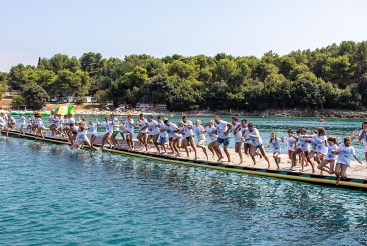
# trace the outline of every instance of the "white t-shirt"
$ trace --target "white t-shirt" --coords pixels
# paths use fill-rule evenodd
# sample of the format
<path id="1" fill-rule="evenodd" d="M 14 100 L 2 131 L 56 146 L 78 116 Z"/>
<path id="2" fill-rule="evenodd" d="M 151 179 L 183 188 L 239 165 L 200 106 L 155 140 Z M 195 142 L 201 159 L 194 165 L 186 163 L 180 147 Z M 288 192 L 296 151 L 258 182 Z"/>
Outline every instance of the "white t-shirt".
<path id="1" fill-rule="evenodd" d="M 326 155 L 328 151 L 326 145 L 327 137 L 325 136 L 320 136 L 316 135 L 314 136 L 313 137 L 316 145 L 316 149 L 318 153 L 322 153 L 322 154 Z M 324 139 L 324 143 L 323 141 Z"/>
<path id="2" fill-rule="evenodd" d="M 142 129 L 148 125 L 148 123 L 146 119 L 143 119 L 141 122 L 141 132 L 143 133 L 147 133 L 148 129 L 149 128 Z"/>
<path id="3" fill-rule="evenodd" d="M 54 121 L 56 127 L 59 127 L 61 123 L 60 124 L 60 119 L 59 118 L 55 118 Z"/>
<path id="4" fill-rule="evenodd" d="M 180 133 L 182 136 L 182 138 L 186 138 L 185 131 L 184 132 L 184 127 L 183 126 L 178 128 L 180 132 Z"/>
<path id="5" fill-rule="evenodd" d="M 154 120 L 152 120 L 152 121 L 148 123 L 148 127 L 149 135 L 154 135 L 159 134 L 159 130 L 157 126 L 157 122 Z"/>
<path id="6" fill-rule="evenodd" d="M 240 123 L 235 124 L 237 125 L 232 125 L 232 133 L 234 134 L 235 142 L 242 142 L 242 134 L 241 129 L 236 133 L 235 134 L 235 129 L 238 128 L 236 127 L 240 125 Z"/>
<path id="7" fill-rule="evenodd" d="M 134 125 L 134 121 L 132 118 L 129 123 L 129 120 L 125 120 L 125 130 L 126 130 L 130 133 L 134 133 L 134 128 L 133 123 Z"/>
<path id="8" fill-rule="evenodd" d="M 254 127 L 252 132 L 247 128 L 246 132 L 247 136 L 248 136 L 249 136 L 250 140 L 252 145 L 256 147 L 257 147 L 263 144 L 262 139 L 259 134 L 259 131 L 255 128 Z M 257 138 L 253 138 L 255 137 L 251 136 L 248 135 L 259 135 L 259 137 Z"/>
<path id="9" fill-rule="evenodd" d="M 24 116 L 22 116 L 20 117 L 21 125 L 25 125 L 25 122 L 26 120 Z"/>
<path id="10" fill-rule="evenodd" d="M 211 127 L 207 126 L 206 129 L 205 129 L 208 135 L 209 136 L 211 141 L 215 141 L 216 140 L 218 136 L 217 135 L 212 133 L 212 132 L 217 129 L 213 126 Z"/>
<path id="11" fill-rule="evenodd" d="M 69 118 L 68 121 L 69 126 L 71 124 L 75 124 L 75 119 L 73 118 Z"/>
<path id="12" fill-rule="evenodd" d="M 356 155 L 355 150 L 353 146 L 348 146 L 350 147 L 345 146 L 343 142 L 339 147 L 338 150 L 339 150 L 339 154 L 337 159 L 337 163 L 344 164 L 350 166 L 350 156 L 352 155 Z"/>
<path id="13" fill-rule="evenodd" d="M 316 134 L 311 136 L 313 137 L 309 139 L 311 143 L 310 143 L 312 151 L 316 153 L 318 152 L 316 140 L 316 136 L 319 136 Z"/>
<path id="14" fill-rule="evenodd" d="M 338 157 L 339 156 L 332 153 L 330 152 L 333 150 L 338 149 L 338 146 L 335 144 L 331 146 L 329 145 L 327 149 L 327 154 L 325 159 L 328 160 L 336 160 Z"/>
<path id="15" fill-rule="evenodd" d="M 247 139 L 250 138 L 246 135 L 246 131 L 248 128 L 247 127 L 245 128 L 241 126 L 241 130 L 242 134 L 245 139 L 245 143 L 247 144 L 251 144 L 251 140 Z"/>
<path id="16" fill-rule="evenodd" d="M 205 141 L 205 134 L 201 132 L 204 131 L 204 127 L 201 125 L 198 126 L 194 125 L 193 128 L 193 130 L 198 140 L 198 141 L 203 140 Z"/>
<path id="17" fill-rule="evenodd" d="M 225 138 L 229 138 L 229 132 L 228 134 L 224 134 L 227 130 L 227 124 L 229 124 L 228 122 L 220 120 L 220 122 L 218 123 L 216 123 L 216 128 L 218 136 L 218 138 L 225 139 Z"/>
<path id="18" fill-rule="evenodd" d="M 168 133 L 166 131 L 166 125 L 162 122 L 159 123 L 160 137 L 164 138 L 168 137 Z"/>
<path id="19" fill-rule="evenodd" d="M 105 122 L 104 122 L 100 124 L 106 128 L 106 133 L 111 134 L 112 134 L 113 128 L 113 123 L 111 121 Z"/>
<path id="20" fill-rule="evenodd" d="M 275 138 L 277 139 L 271 139 L 269 143 L 269 144 L 272 148 L 273 153 L 277 152 L 281 152 L 281 145 L 280 145 L 282 142 L 283 141 L 279 138 Z"/>
<path id="21" fill-rule="evenodd" d="M 364 153 L 365 152 L 367 152 L 367 134 L 365 133 L 364 132 L 362 140 L 363 146 Z M 359 135 L 360 136 L 362 134 L 363 130 L 364 129 L 360 130 Z"/>
<path id="22" fill-rule="evenodd" d="M 116 117 L 115 118 L 114 117 L 112 121 L 113 125 L 113 131 L 119 131 L 120 130 L 119 121 Z"/>
<path id="23" fill-rule="evenodd" d="M 185 125 L 193 125 L 191 121 L 189 120 L 188 119 L 186 123 L 184 123 L 184 127 L 185 137 L 189 137 L 193 135 L 194 135 L 192 129 L 190 129 Z"/>
<path id="24" fill-rule="evenodd" d="M 172 123 L 170 123 L 170 125 L 165 129 L 169 129 L 168 130 L 171 138 L 172 136 L 175 139 L 181 138 L 182 136 L 181 134 L 174 132 L 173 131 L 177 129 L 178 129 L 176 124 Z"/>
<path id="25" fill-rule="evenodd" d="M 4 119 L 2 118 L 4 117 L 0 117 L 0 123 L 5 123 Z"/>
<path id="26" fill-rule="evenodd" d="M 300 136 L 299 137 L 299 148 L 303 151 L 308 151 L 310 148 L 310 144 L 307 142 L 305 141 L 309 139 L 308 138 L 304 138 L 302 137 L 304 135 L 302 135 Z"/>
<path id="27" fill-rule="evenodd" d="M 292 136 L 287 136 L 284 138 L 284 142 L 288 143 L 287 144 L 287 150 L 295 151 L 293 150 L 295 150 L 296 142 L 297 140 Z"/>
<path id="28" fill-rule="evenodd" d="M 93 123 L 95 124 L 89 126 L 91 134 L 95 136 L 97 136 L 98 135 L 97 130 L 97 124 Z"/>

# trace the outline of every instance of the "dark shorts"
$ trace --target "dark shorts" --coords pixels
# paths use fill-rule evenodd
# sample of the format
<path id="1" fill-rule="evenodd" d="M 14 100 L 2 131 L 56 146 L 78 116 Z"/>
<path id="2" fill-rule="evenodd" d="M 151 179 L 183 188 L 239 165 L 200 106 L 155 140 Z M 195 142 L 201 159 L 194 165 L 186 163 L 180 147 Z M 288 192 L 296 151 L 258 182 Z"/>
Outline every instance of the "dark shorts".
<path id="1" fill-rule="evenodd" d="M 161 144 L 165 144 L 167 142 L 167 138 L 165 137 L 160 137 L 159 143 Z"/>
<path id="2" fill-rule="evenodd" d="M 172 142 L 173 141 L 173 137 L 169 137 L 169 141 Z"/>
<path id="3" fill-rule="evenodd" d="M 261 144 L 254 147 L 257 148 L 255 149 L 262 147 L 264 145 Z"/>
<path id="4" fill-rule="evenodd" d="M 224 146 L 229 146 L 229 138 L 223 138 L 225 139 L 221 138 L 218 137 L 216 141 L 217 142 L 221 144 L 223 143 Z"/>
<path id="5" fill-rule="evenodd" d="M 191 138 L 192 140 L 192 136 L 186 137 L 186 138 L 189 142 Z"/>

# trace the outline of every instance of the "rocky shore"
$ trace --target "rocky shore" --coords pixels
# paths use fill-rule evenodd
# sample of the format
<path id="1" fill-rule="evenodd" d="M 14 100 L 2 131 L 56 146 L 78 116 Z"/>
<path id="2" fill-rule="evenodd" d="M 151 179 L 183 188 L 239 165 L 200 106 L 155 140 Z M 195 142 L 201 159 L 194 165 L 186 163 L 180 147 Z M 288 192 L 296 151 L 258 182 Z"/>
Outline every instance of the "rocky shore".
<path id="1" fill-rule="evenodd" d="M 273 110 L 257 111 L 249 112 L 243 111 L 239 112 L 235 111 L 231 113 L 225 112 L 223 111 L 215 113 L 219 114 L 226 115 L 245 116 L 244 115 L 248 116 L 271 117 L 314 117 L 322 119 L 323 118 L 366 118 L 367 120 L 367 111 L 362 111 L 340 110 L 333 109 L 315 110 L 306 109 L 302 110 L 294 109 L 292 110 Z"/>

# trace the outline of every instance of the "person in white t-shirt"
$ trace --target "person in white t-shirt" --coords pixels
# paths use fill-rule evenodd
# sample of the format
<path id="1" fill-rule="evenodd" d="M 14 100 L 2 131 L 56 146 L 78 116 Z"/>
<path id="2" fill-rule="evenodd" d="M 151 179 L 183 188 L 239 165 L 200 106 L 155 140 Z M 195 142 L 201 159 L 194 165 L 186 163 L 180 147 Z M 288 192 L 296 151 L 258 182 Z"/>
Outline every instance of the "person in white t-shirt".
<path id="1" fill-rule="evenodd" d="M 291 169 L 295 166 L 293 158 L 293 153 L 294 153 L 297 140 L 293 135 L 293 131 L 292 129 L 288 129 L 288 135 L 282 139 L 286 144 L 287 142 L 287 148 L 288 156 L 289 158 L 288 163 L 291 162 Z"/>
<path id="2" fill-rule="evenodd" d="M 98 119 L 96 119 L 96 123 L 92 122 L 94 121 L 92 120 L 89 121 L 89 126 L 88 130 L 89 130 L 91 135 L 90 139 L 91 151 L 95 150 L 94 149 L 94 145 L 93 145 L 98 136 L 98 126 L 102 125 L 98 122 Z"/>
<path id="3" fill-rule="evenodd" d="M 152 115 L 149 115 L 147 119 L 148 123 L 148 139 L 147 141 L 149 145 L 153 140 L 153 144 L 156 146 L 157 150 L 157 153 L 160 154 L 160 147 L 158 141 L 160 130 L 159 132 L 159 128 L 158 130 L 159 124 L 154 120 Z"/>
<path id="4" fill-rule="evenodd" d="M 202 124 L 201 120 L 196 120 L 194 125 L 193 128 L 194 133 L 197 138 L 197 142 L 198 140 L 196 147 L 201 148 L 203 151 L 208 161 L 208 156 L 206 148 L 204 144 L 206 138 L 205 137 L 205 130 L 203 126 L 200 124 Z"/>
<path id="5" fill-rule="evenodd" d="M 266 160 L 268 163 L 268 168 L 270 168 L 270 163 L 269 159 L 266 154 L 263 144 L 262 139 L 258 130 L 255 128 L 253 123 L 249 123 L 248 125 L 248 129 L 246 131 L 246 136 L 251 140 L 251 144 L 250 155 L 253 161 L 253 167 L 257 166 L 256 165 L 255 155 L 257 155 L 256 150 L 257 149 L 259 149 L 262 155 Z"/>
<path id="6" fill-rule="evenodd" d="M 23 130 L 26 123 L 26 119 L 23 114 L 20 114 L 20 119 L 21 125 L 19 130 L 21 134 L 25 135 L 24 130 Z"/>
<path id="7" fill-rule="evenodd" d="M 364 154 L 366 162 L 366 167 L 367 165 L 367 121 L 364 121 L 362 124 L 362 128 L 359 132 L 358 139 L 358 141 L 362 141 Z"/>
<path id="8" fill-rule="evenodd" d="M 117 136 L 120 132 L 120 122 L 118 118 L 112 113 L 110 116 L 113 125 L 113 129 L 111 137 L 112 143 L 114 144 L 113 149 L 118 149 L 120 148 L 120 144 L 116 138 Z M 122 137 L 124 137 L 122 133 L 121 132 Z"/>
<path id="9" fill-rule="evenodd" d="M 105 127 L 106 130 L 104 136 L 102 137 L 101 150 L 105 149 L 104 148 L 105 143 L 106 141 L 109 145 L 111 150 L 113 146 L 110 140 L 111 136 L 112 136 L 113 128 L 113 123 L 110 121 L 108 116 L 105 116 L 105 122 L 101 123 L 101 125 Z"/>
<path id="10" fill-rule="evenodd" d="M 178 132 L 180 131 L 176 124 L 175 124 L 171 122 L 167 119 L 166 120 L 165 118 L 164 123 L 166 126 L 166 128 L 165 128 L 170 138 L 172 138 L 172 141 L 169 142 L 172 152 L 172 155 L 174 155 L 176 151 L 177 154 L 175 155 L 180 156 L 181 156 L 179 150 L 177 142 L 181 140 L 179 139 L 183 136 Z M 188 151 L 187 153 L 187 158 L 189 158 Z"/>
<path id="11" fill-rule="evenodd" d="M 276 133 L 274 132 L 272 132 L 270 136 L 269 144 L 265 147 L 267 147 L 271 146 L 272 147 L 273 157 L 277 166 L 277 172 L 280 168 L 279 165 L 281 161 L 281 159 L 279 156 L 279 155 L 281 151 L 281 146 L 280 144 L 284 141 L 280 138 L 278 138 Z"/>
<path id="12" fill-rule="evenodd" d="M 244 138 L 242 136 L 241 127 L 241 123 L 238 122 L 238 118 L 234 117 L 232 117 L 232 125 L 231 130 L 234 136 L 235 142 L 235 152 L 239 154 L 240 160 L 239 166 L 243 164 L 242 147 L 242 143 L 244 142 Z"/>
<path id="13" fill-rule="evenodd" d="M 15 120 L 11 115 L 10 113 L 8 117 L 7 116 L 6 125 L 6 139 L 8 139 L 8 134 L 10 129 L 13 129 L 15 124 Z"/>
<path id="14" fill-rule="evenodd" d="M 48 119 L 49 120 L 51 124 L 50 123 L 49 129 L 51 132 L 52 133 L 51 136 L 54 136 L 55 132 L 54 133 L 55 127 L 55 114 L 51 109 L 50 115 Z"/>
<path id="15" fill-rule="evenodd" d="M 219 147 L 222 143 L 224 145 L 223 148 L 228 160 L 226 161 L 230 164 L 231 164 L 231 160 L 230 155 L 228 151 L 229 142 L 230 140 L 229 131 L 231 130 L 232 124 L 228 122 L 220 120 L 220 116 L 215 116 L 214 120 L 216 124 L 216 129 L 214 133 L 218 135 L 218 137 L 213 147 L 218 154 L 219 155 L 218 162 L 222 160 L 224 158 Z"/>
<path id="16" fill-rule="evenodd" d="M 326 132 L 325 129 L 323 127 L 319 127 L 317 131 L 317 135 L 312 136 L 314 144 L 317 151 L 317 154 L 315 159 L 318 164 L 320 164 L 324 159 L 324 157 L 327 153 L 327 146 L 326 148 L 327 142 Z"/>
<path id="17" fill-rule="evenodd" d="M 247 125 L 247 121 L 248 120 L 245 119 L 241 120 L 241 128 L 242 136 L 244 139 L 244 153 L 248 156 L 250 155 L 251 141 L 247 136 L 245 136 L 247 128 L 248 128 Z"/>
<path id="18" fill-rule="evenodd" d="M 166 145 L 168 142 L 168 133 L 166 131 L 166 125 L 164 123 L 164 118 L 163 120 L 161 116 L 158 116 L 157 119 L 159 126 L 159 132 L 160 130 L 159 138 L 159 143 L 160 145 L 163 149 L 165 154 L 167 153 L 166 146 Z"/>
<path id="19" fill-rule="evenodd" d="M 133 140 L 134 128 L 135 126 L 133 118 L 131 113 L 128 113 L 127 117 L 126 118 L 124 123 L 125 127 L 125 128 L 121 133 L 122 137 L 125 133 L 126 135 L 126 141 L 129 147 L 129 151 L 133 151 L 134 149 L 134 144 Z"/>
<path id="20" fill-rule="evenodd" d="M 193 127 L 193 123 L 189 120 L 188 120 L 187 116 L 182 116 L 182 120 L 184 129 L 184 133 L 186 138 L 188 142 L 191 146 L 194 151 L 195 155 L 195 161 L 197 158 L 197 152 L 196 147 L 194 141 L 194 134 L 192 129 Z"/>
<path id="21" fill-rule="evenodd" d="M 349 136 L 344 138 L 344 143 L 339 145 L 338 149 L 334 150 L 330 153 L 338 155 L 337 161 L 335 169 L 335 174 L 337 178 L 336 181 L 336 185 L 338 185 L 340 181 L 341 178 L 345 178 L 347 177 L 346 172 L 347 169 L 350 165 L 350 157 L 352 154 L 354 158 L 362 165 L 362 163 L 358 158 L 356 155 L 355 150 L 353 146 L 351 146 L 353 141 L 354 137 Z"/>
<path id="22" fill-rule="evenodd" d="M 139 126 L 139 130 L 140 130 L 137 136 L 138 141 L 139 139 L 140 144 L 138 150 L 140 150 L 143 148 L 143 144 L 146 148 L 146 151 L 148 151 L 147 136 L 148 138 L 148 123 L 146 119 L 144 118 L 144 114 L 142 113 L 140 113 L 138 117 L 138 121 L 137 125 Z"/>
<path id="23" fill-rule="evenodd" d="M 327 153 L 324 160 L 316 167 L 320 170 L 321 170 L 320 175 L 324 174 L 323 173 L 323 171 L 327 171 L 329 174 L 333 174 L 334 172 L 335 162 L 339 156 L 332 153 L 333 150 L 337 150 L 338 148 L 338 142 L 336 137 L 330 137 L 327 139 L 328 143 Z M 330 164 L 330 168 L 326 167 L 327 164 Z M 329 169 L 330 170 L 326 170 L 325 167 Z"/>
<path id="24" fill-rule="evenodd" d="M 219 154 L 217 153 L 213 147 L 218 137 L 219 136 L 215 134 L 216 130 L 216 128 L 214 126 L 214 120 L 210 120 L 208 123 L 208 125 L 205 129 L 205 133 L 208 134 L 209 137 L 211 141 L 208 145 L 208 149 L 211 151 L 213 159 L 215 155 L 216 154 L 219 159 Z"/>

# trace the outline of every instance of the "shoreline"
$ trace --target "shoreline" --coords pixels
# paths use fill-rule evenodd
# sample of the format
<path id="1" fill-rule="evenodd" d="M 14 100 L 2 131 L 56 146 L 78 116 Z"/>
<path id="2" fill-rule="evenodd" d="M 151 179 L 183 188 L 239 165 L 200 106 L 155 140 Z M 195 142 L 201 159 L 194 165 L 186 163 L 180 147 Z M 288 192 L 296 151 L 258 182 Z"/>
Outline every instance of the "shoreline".
<path id="1" fill-rule="evenodd" d="M 260 117 L 269 117 L 292 118 L 317 118 L 322 119 L 326 118 L 349 119 L 367 119 L 367 111 L 359 111 L 337 110 L 333 110 L 328 109 L 324 110 L 316 111 L 312 110 L 267 110 L 258 112 L 258 111 L 251 112 L 247 111 L 236 111 L 232 112 L 223 110 L 221 111 L 208 111 L 204 113 L 194 114 L 187 112 L 188 113 L 183 112 L 183 114 L 189 116 L 213 116 L 217 115 L 222 116 L 236 116 L 243 117 L 241 116 Z M 163 113 L 149 112 L 142 112 L 147 115 L 149 114 L 160 115 L 168 115 L 181 116 L 182 112 L 167 112 Z M 91 110 L 75 109 L 74 112 L 76 114 L 94 114 L 96 113 Z M 114 111 L 105 111 L 95 114 L 97 115 L 106 115 L 111 113 Z M 137 114 L 141 112 L 135 112 L 132 114 Z M 126 112 L 121 115 L 127 114 Z"/>

